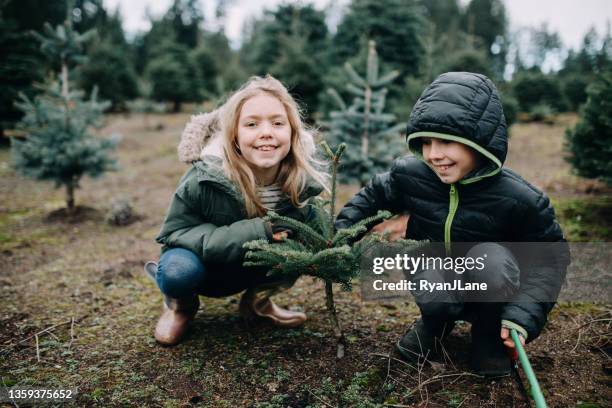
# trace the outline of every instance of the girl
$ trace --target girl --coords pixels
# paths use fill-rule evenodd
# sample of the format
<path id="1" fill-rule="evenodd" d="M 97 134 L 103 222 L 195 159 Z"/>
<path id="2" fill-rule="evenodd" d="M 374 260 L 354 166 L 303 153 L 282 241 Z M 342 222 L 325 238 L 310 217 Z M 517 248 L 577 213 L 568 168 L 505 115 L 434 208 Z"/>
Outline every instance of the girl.
<path id="1" fill-rule="evenodd" d="M 159 265 L 148 262 L 144 269 L 154 277 L 164 297 L 164 309 L 155 329 L 155 340 L 164 345 L 174 345 L 180 341 L 190 320 L 195 316 L 199 306 L 198 295 L 221 297 L 245 291 L 239 304 L 242 316 L 263 318 L 280 327 L 297 327 L 307 319 L 304 313 L 287 310 L 276 305 L 268 298 L 280 289 L 289 287 L 293 282 L 275 282 L 266 276 L 266 270 L 242 267 L 245 252 L 244 243 L 257 239 L 281 241 L 291 232 L 265 222 L 262 218 L 269 209 L 307 223 L 311 209 L 306 203 L 308 199 L 319 194 L 326 184 L 327 175 L 319 170 L 321 164 L 314 159 L 315 148 L 312 135 L 304 126 L 296 103 L 282 84 L 271 76 L 252 78 L 219 109 L 211 113 L 193 117 L 184 130 L 179 148 L 179 159 L 193 165 L 180 180 L 157 240 L 163 247 Z"/>

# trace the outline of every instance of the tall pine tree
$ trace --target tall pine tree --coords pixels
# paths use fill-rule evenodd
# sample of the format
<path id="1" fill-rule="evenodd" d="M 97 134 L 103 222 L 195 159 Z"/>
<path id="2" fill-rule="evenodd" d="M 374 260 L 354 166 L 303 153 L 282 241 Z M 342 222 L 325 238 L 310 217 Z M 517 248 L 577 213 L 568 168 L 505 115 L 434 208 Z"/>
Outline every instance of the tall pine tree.
<path id="1" fill-rule="evenodd" d="M 384 75 L 379 76 L 379 62 L 374 41 L 370 41 L 368 50 L 367 69 L 365 77 L 360 76 L 349 63 L 345 64 L 347 79 L 346 89 L 354 96 L 353 103 L 348 107 L 336 90 L 330 88 L 329 93 L 334 97 L 340 110 L 330 112 L 329 130 L 331 144 L 347 143 L 347 148 L 340 180 L 344 182 L 359 182 L 362 186 L 375 174 L 385 170 L 396 156 L 402 153 L 405 148 L 398 134 L 405 125 L 397 123 L 395 115 L 385 112 L 385 105 L 388 85 L 400 74 L 396 71 L 392 71 Z"/>
<path id="2" fill-rule="evenodd" d="M 66 193 L 67 214 L 73 214 L 75 210 L 74 193 L 83 175 L 99 176 L 114 166 L 114 161 L 109 154 L 115 146 L 114 141 L 96 138 L 89 130 L 92 126 L 99 126 L 105 109 L 110 103 L 97 101 L 97 90 L 93 91 L 89 100 L 84 100 L 84 92 L 77 90 L 71 90 L 69 84 L 69 70 L 82 61 L 82 45 L 96 33 L 91 31 L 80 35 L 74 30 L 68 18 L 64 25 L 60 25 L 54 30 L 50 24 L 45 25 L 44 34 L 34 34 L 41 43 L 41 50 L 60 67 L 59 81 L 52 81 L 44 90 L 42 94 L 33 99 L 21 94 L 21 101 L 16 105 L 26 114 L 19 126 L 27 133 L 24 141 L 15 140 L 12 150 L 14 166 L 21 173 L 39 180 L 53 181 L 57 187 L 64 186 Z"/>

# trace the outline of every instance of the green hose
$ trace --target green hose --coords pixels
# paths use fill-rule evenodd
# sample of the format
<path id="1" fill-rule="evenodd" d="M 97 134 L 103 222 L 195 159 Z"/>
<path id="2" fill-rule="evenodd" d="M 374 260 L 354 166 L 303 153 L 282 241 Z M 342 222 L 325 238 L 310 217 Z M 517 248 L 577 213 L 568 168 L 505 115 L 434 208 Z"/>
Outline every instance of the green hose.
<path id="1" fill-rule="evenodd" d="M 547 405 L 541 390 L 534 372 L 530 364 L 526 353 L 520 341 L 519 336 L 515 329 L 510 329 L 511 337 L 515 344 L 518 353 L 522 368 L 526 375 L 530 385 L 531 393 L 536 405 L 536 408 L 546 408 Z"/>

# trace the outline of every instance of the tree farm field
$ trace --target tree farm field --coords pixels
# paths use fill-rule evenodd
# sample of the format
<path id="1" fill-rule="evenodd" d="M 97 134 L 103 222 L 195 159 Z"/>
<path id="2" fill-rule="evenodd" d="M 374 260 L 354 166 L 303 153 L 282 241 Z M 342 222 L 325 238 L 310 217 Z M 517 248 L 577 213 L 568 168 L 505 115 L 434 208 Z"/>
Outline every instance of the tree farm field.
<path id="1" fill-rule="evenodd" d="M 166 349 L 154 343 L 153 328 L 163 305 L 158 288 L 142 273 L 142 264 L 159 256 L 159 246 L 153 242 L 177 182 L 187 167 L 177 160 L 176 147 L 188 114 L 141 115 L 110 115 L 100 134 L 106 137 L 118 132 L 123 136 L 117 151 L 119 169 L 97 180 L 85 179 L 76 194 L 77 214 L 69 218 L 60 210 L 64 205 L 64 191 L 18 176 L 9 165 L 10 151 L 0 149 L 0 283 L 4 306 L 0 312 L 0 375 L 3 386 L 32 386 L 61 389 L 78 387 L 76 406 L 233 407 L 347 407 L 404 406 L 466 407 L 479 406 L 528 406 L 514 378 L 486 381 L 473 376 L 468 372 L 469 324 L 459 324 L 447 344 L 447 363 L 413 367 L 396 359 L 390 352 L 396 340 L 420 314 L 412 302 L 361 302 L 358 282 L 352 292 L 335 291 L 338 311 L 348 342 L 345 358 L 335 359 L 335 342 L 326 310 L 323 284 L 304 277 L 290 290 L 274 297 L 279 304 L 303 309 L 310 318 L 301 329 L 284 330 L 242 320 L 238 315 L 239 295 L 219 299 L 201 298 L 202 306 L 186 339 L 176 347 Z M 558 304 L 542 336 L 526 347 L 549 406 L 604 407 L 612 400 L 610 325 L 612 317 L 610 304 Z M 612 237 L 612 190 L 603 184 L 572 175 L 563 150 L 565 128 L 576 124 L 576 115 L 559 115 L 554 124 L 518 123 L 511 128 L 510 149 L 507 165 L 550 195 L 569 241 L 610 241 Z M 104 219 L 114 200 L 129 199 L 139 216 L 132 224 L 120 227 L 109 225 Z M 339 203 L 344 204 L 359 188 L 355 186 L 341 186 Z"/>

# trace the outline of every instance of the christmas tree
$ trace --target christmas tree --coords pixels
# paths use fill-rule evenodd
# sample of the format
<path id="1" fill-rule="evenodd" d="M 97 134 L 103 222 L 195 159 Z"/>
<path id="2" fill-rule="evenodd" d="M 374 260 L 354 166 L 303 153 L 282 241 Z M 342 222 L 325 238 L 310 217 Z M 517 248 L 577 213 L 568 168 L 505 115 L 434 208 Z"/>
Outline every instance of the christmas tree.
<path id="1" fill-rule="evenodd" d="M 97 100 L 97 89 L 93 90 L 88 100 L 84 99 L 84 91 L 69 89 L 69 71 L 83 60 L 82 45 L 96 34 L 93 30 L 80 35 L 74 30 L 68 17 L 65 23 L 54 29 L 47 23 L 44 28 L 44 34 L 33 33 L 40 42 L 42 51 L 55 65 L 60 67 L 59 81 L 53 78 L 42 88 L 42 93 L 33 100 L 22 94 L 16 105 L 25 114 L 19 126 L 27 135 L 24 141 L 13 140 L 12 153 L 14 167 L 24 175 L 40 180 L 53 181 L 57 187 L 64 186 L 66 191 L 67 212 L 72 215 L 75 211 L 74 190 L 79 187 L 79 180 L 85 175 L 96 177 L 114 167 L 114 161 L 109 154 L 114 148 L 117 142 L 96 138 L 90 131 L 90 127 L 100 127 L 104 110 L 111 104 Z"/>
<path id="2" fill-rule="evenodd" d="M 352 243 L 367 231 L 368 227 L 390 217 L 390 212 L 381 211 L 376 215 L 365 219 L 349 228 L 334 232 L 336 190 L 338 166 L 347 145 L 341 144 L 334 153 L 325 141 L 322 145 L 332 164 L 331 199 L 327 202 L 320 200 L 316 201 L 316 218 L 308 225 L 290 218 L 281 216 L 273 212 L 267 214 L 266 219 L 275 225 L 282 225 L 294 232 L 291 238 L 279 243 L 271 243 L 265 240 L 252 241 L 244 245 L 247 250 L 244 266 L 263 267 L 269 268 L 268 276 L 293 280 L 303 275 L 309 275 L 321 279 L 325 282 L 326 305 L 331 319 L 335 336 L 337 340 L 337 357 L 342 358 L 344 354 L 345 340 L 335 307 L 332 284 L 339 283 L 344 290 L 351 290 L 351 282 L 360 270 L 360 257 L 370 245 L 381 240 L 381 236 L 375 234 L 369 235 L 355 244 Z"/>
<path id="3" fill-rule="evenodd" d="M 568 142 L 568 148 L 572 154 L 569 160 L 578 173 L 583 177 L 599 179 L 612 186 L 612 127 L 612 71 L 601 73 L 587 89 L 588 99 L 581 111 L 581 119 L 573 130 L 567 130 L 566 134 Z"/>
<path id="4" fill-rule="evenodd" d="M 374 41 L 369 41 L 366 76 L 361 77 L 349 63 L 345 63 L 345 69 L 348 76 L 346 88 L 354 97 L 352 104 L 348 107 L 335 89 L 327 90 L 341 110 L 330 112 L 330 120 L 325 124 L 330 128 L 329 135 L 332 144 L 346 143 L 348 147 L 343 162 L 343 170 L 340 176 L 343 182 L 360 182 L 362 186 L 375 174 L 385 171 L 396 156 L 401 154 L 405 147 L 399 136 L 399 132 L 404 128 L 404 124 L 397 124 L 395 115 L 384 112 L 388 85 L 400 74 L 396 71 L 392 71 L 383 76 L 379 76 L 379 62 Z"/>

